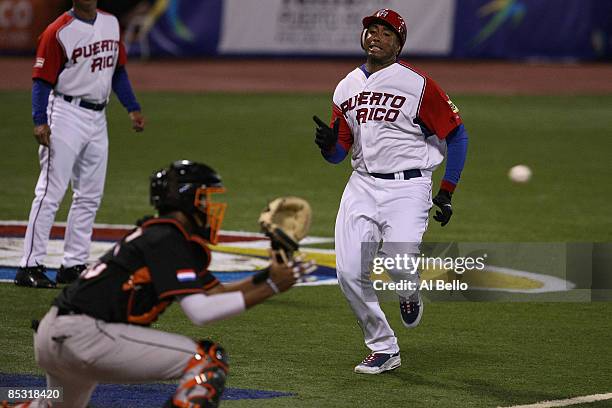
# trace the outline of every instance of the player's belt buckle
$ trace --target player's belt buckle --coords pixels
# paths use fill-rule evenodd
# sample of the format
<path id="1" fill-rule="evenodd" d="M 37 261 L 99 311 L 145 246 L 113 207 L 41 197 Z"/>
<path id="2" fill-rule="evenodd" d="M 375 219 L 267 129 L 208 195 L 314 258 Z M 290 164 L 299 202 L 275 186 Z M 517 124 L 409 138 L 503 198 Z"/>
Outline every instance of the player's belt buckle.
<path id="1" fill-rule="evenodd" d="M 96 111 L 100 111 L 104 109 L 106 105 L 105 103 L 95 103 L 82 100 L 81 100 L 78 106 L 88 109 Z"/>
<path id="2" fill-rule="evenodd" d="M 373 177 L 382 179 L 393 180 L 407 180 L 418 177 L 422 177 L 422 172 L 418 169 L 409 169 L 411 170 L 406 170 L 393 173 L 368 173 Z"/>
<path id="3" fill-rule="evenodd" d="M 67 102 L 71 103 L 86 109 L 97 111 L 102 111 L 105 107 L 107 103 L 96 103 L 83 100 L 79 98 L 68 95 L 60 94 L 62 93 L 57 93 L 57 96 L 61 97 Z"/>

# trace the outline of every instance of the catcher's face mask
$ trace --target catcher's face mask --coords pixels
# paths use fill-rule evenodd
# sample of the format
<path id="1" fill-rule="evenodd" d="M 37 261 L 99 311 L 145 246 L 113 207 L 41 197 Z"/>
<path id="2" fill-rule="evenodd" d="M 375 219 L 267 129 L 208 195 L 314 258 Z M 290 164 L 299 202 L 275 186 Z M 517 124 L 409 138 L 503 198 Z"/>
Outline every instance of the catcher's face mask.
<path id="1" fill-rule="evenodd" d="M 223 187 L 198 187 L 195 193 L 194 204 L 195 208 L 206 216 L 206 222 L 207 238 L 211 244 L 217 244 L 218 240 L 218 235 L 224 216 L 227 205 L 227 203 L 215 202 L 212 199 L 212 194 L 219 193 L 225 193 L 226 189 Z"/>

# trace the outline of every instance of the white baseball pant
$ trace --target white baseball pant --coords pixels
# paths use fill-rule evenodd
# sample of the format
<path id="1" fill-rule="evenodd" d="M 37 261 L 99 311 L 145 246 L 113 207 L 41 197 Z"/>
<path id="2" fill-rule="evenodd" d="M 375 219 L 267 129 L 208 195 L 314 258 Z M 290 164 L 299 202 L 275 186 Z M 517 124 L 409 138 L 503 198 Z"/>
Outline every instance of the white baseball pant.
<path id="1" fill-rule="evenodd" d="M 51 96 L 48 108 L 48 114 L 51 131 L 50 147 L 40 146 L 39 150 L 40 172 L 30 213 L 24 244 L 24 253 L 20 263 L 22 267 L 44 264 L 50 232 L 58 208 L 71 181 L 73 193 L 65 236 L 63 265 L 67 267 L 87 263 L 94 220 L 102 198 L 107 164 L 108 142 L 105 111 L 95 111 L 82 108 L 61 98 Z"/>
<path id="2" fill-rule="evenodd" d="M 363 332 L 366 346 L 373 352 L 388 353 L 397 353 L 399 349 L 397 339 L 382 310 L 372 285 L 368 266 L 375 255 L 383 253 L 391 257 L 396 250 L 407 247 L 415 256 L 428 225 L 428 214 L 432 205 L 431 196 L 431 172 L 422 171 L 423 177 L 418 177 L 407 180 L 389 180 L 375 178 L 367 174 L 354 171 L 345 187 L 336 221 L 335 233 L 337 274 L 340 286 L 354 313 Z M 418 276 L 395 271 L 388 271 L 393 280 L 418 280 Z M 362 253 L 362 243 L 378 243 L 382 241 L 382 247 L 377 252 Z M 413 292 L 397 292 L 402 296 L 409 297 Z M 403 245 L 385 245 L 385 243 L 406 243 Z M 372 248 L 372 244 L 363 246 Z"/>

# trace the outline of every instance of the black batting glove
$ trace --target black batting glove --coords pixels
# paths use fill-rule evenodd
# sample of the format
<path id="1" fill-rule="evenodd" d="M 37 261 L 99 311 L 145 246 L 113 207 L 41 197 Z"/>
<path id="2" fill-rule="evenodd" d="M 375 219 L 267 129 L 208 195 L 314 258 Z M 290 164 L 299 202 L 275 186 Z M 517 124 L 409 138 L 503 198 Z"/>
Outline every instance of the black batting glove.
<path id="1" fill-rule="evenodd" d="M 441 209 L 437 211 L 433 218 L 440 223 L 443 228 L 449 222 L 453 212 L 451 202 L 451 193 L 446 190 L 440 189 L 437 195 L 433 199 L 433 203 Z"/>
<path id="2" fill-rule="evenodd" d="M 336 144 L 338 139 L 338 134 L 340 121 L 337 117 L 333 124 L 333 128 L 331 128 L 317 116 L 315 115 L 313 119 L 317 125 L 316 131 L 315 142 L 320 149 L 327 151 L 331 150 Z"/>

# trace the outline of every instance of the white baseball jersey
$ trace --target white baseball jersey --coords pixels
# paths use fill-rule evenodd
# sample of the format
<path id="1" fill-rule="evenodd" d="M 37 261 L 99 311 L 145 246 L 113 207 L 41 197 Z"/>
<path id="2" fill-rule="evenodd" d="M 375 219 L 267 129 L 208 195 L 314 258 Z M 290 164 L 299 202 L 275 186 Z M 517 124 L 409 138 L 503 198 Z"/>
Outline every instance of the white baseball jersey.
<path id="1" fill-rule="evenodd" d="M 73 192 L 73 197 L 67 221 L 62 265 L 69 267 L 87 263 L 93 225 L 103 194 L 108 152 L 107 124 L 104 107 L 100 109 L 93 109 L 82 106 L 80 102 L 104 103 L 108 100 L 116 67 L 125 64 L 127 59 L 124 49 L 120 42 L 120 33 L 117 18 L 99 10 L 94 21 L 84 21 L 75 17 L 72 11 L 66 12 L 47 27 L 39 39 L 32 78 L 47 81 L 54 89 L 47 107 L 48 124 L 51 131 L 50 144 L 39 148 L 39 159 L 41 170 L 35 191 L 24 242 L 24 255 L 19 265 L 26 267 L 44 264 L 49 235 L 57 209 L 70 182 Z M 74 97 L 70 101 L 56 94 Z"/>
<path id="2" fill-rule="evenodd" d="M 333 96 L 334 105 L 331 123 L 340 118 L 339 142 L 347 152 L 352 147 L 352 166 L 355 170 L 370 173 L 391 173 L 410 169 L 433 170 L 443 161 L 446 150 L 444 139 L 454 128 L 461 124 L 461 119 L 455 106 L 448 97 L 434 81 L 403 62 L 398 62 L 368 76 L 363 66 L 351 71 L 337 86 Z"/>
<path id="3" fill-rule="evenodd" d="M 377 249 L 381 240 L 380 254 L 391 257 L 399 251 L 413 255 L 414 247 L 420 243 L 428 225 L 429 211 L 431 207 L 431 172 L 443 161 L 446 151 L 445 137 L 462 122 L 457 109 L 447 96 L 433 80 L 402 62 L 397 62 L 372 74 L 366 73 L 365 65 L 350 72 L 337 86 L 333 98 L 334 103 L 331 123 L 340 118 L 338 142 L 347 153 L 352 148 L 352 165 L 354 170 L 342 195 L 335 226 L 336 262 L 339 284 L 362 328 L 365 344 L 374 353 L 394 354 L 399 352 L 398 341 L 381 308 L 374 291 L 368 283 L 370 274 L 368 266 L 376 254 L 363 250 L 363 243 L 373 243 Z M 415 169 L 424 170 L 419 177 L 389 179 L 373 173 L 389 174 Z M 418 281 L 418 277 L 399 270 L 388 270 L 390 277 L 396 282 L 404 280 Z M 396 291 L 400 297 L 409 298 L 414 295 L 413 291 Z"/>
<path id="4" fill-rule="evenodd" d="M 91 24 L 75 18 L 69 11 L 50 24 L 40 37 L 36 60 L 33 71 L 33 78 L 43 79 L 53 85 L 55 90 L 60 93 L 93 102 L 105 102 L 110 95 L 113 74 L 117 65 L 124 65 L 127 59 L 124 47 L 120 41 L 120 29 L 116 17 L 98 10 L 95 22 Z"/>

